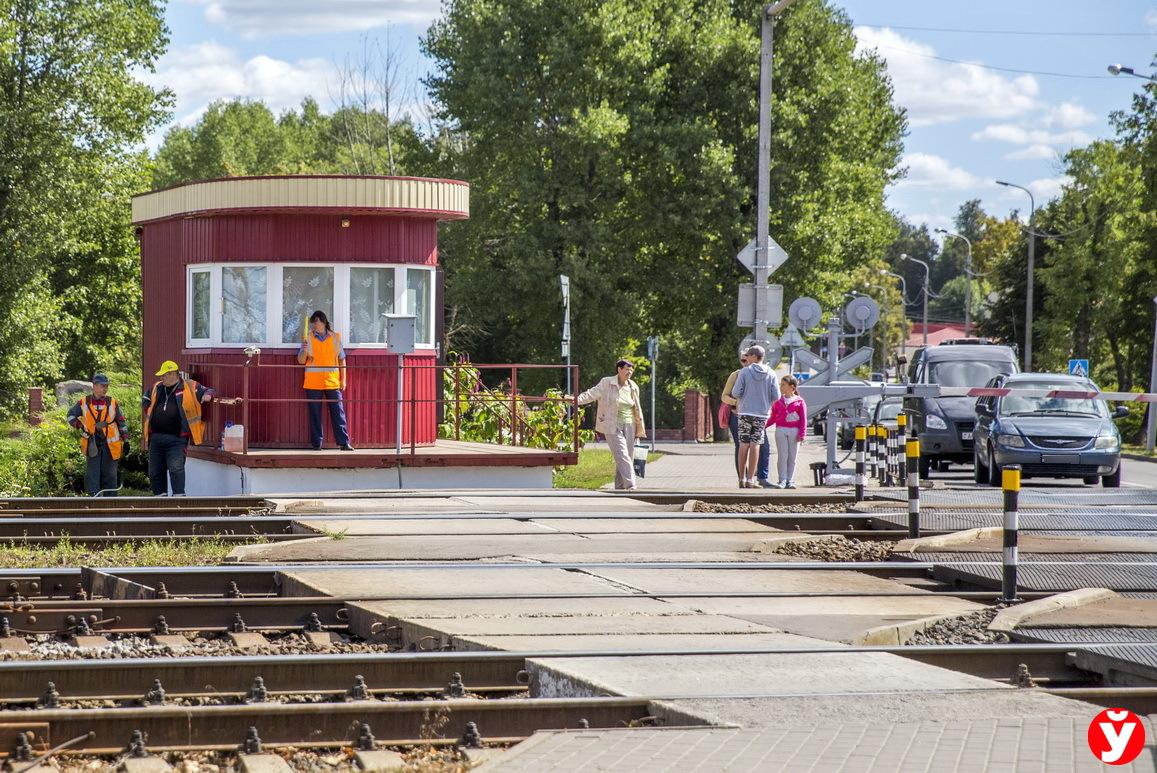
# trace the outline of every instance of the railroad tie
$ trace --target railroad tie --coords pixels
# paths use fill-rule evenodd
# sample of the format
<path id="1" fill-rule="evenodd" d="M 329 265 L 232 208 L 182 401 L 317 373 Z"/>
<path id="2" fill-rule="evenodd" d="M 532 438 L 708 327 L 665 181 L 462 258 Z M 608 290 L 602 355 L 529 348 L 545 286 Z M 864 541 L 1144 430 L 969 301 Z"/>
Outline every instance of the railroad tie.
<path id="1" fill-rule="evenodd" d="M 293 770 L 283 758 L 275 754 L 264 752 L 262 741 L 258 734 L 257 728 L 252 726 L 248 729 L 246 737 L 241 744 L 241 752 L 238 756 L 240 770 L 244 773 L 287 773 Z"/>

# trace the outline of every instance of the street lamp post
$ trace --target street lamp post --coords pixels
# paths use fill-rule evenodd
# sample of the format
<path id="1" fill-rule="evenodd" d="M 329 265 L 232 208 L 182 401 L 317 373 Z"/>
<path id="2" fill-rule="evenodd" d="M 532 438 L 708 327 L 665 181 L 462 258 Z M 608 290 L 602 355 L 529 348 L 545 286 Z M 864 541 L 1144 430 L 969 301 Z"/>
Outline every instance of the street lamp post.
<path id="1" fill-rule="evenodd" d="M 1148 403 L 1148 419 L 1146 429 L 1146 449 L 1148 453 L 1153 453 L 1157 439 L 1157 403 Z M 1155 310 L 1154 337 L 1151 358 L 1151 369 L 1149 387 L 1150 392 L 1157 392 L 1157 297 L 1154 297 Z"/>
<path id="2" fill-rule="evenodd" d="M 901 259 L 911 261 L 919 264 L 924 267 L 925 277 L 923 288 L 923 346 L 927 348 L 928 342 L 928 303 L 929 293 L 930 267 L 927 262 L 911 257 L 906 254 L 901 254 Z"/>
<path id="3" fill-rule="evenodd" d="M 1115 76 L 1124 74 L 1143 79 L 1153 81 L 1157 80 L 1157 74 L 1145 75 L 1137 73 L 1132 67 L 1116 64 L 1111 64 L 1107 69 L 1109 73 Z"/>
<path id="4" fill-rule="evenodd" d="M 970 335 L 971 321 L 971 299 L 972 277 L 972 247 L 971 240 L 960 234 L 949 231 L 943 228 L 937 228 L 933 230 L 948 237 L 957 238 L 965 241 L 967 247 L 965 271 L 966 285 L 964 311 L 964 334 L 966 338 Z"/>
<path id="5" fill-rule="evenodd" d="M 908 299 L 905 278 L 900 274 L 888 271 L 885 269 L 880 269 L 880 274 L 890 276 L 898 279 L 901 287 L 901 305 L 902 315 L 905 322 L 907 321 L 907 311 Z M 906 327 L 901 324 L 901 339 L 898 347 L 901 354 L 906 354 Z"/>
<path id="6" fill-rule="evenodd" d="M 1026 187 L 1008 182 L 997 180 L 998 185 L 1019 189 L 1027 193 L 1030 199 L 1030 211 L 1028 233 L 1028 247 L 1026 289 L 1026 312 L 1024 369 L 1027 373 L 1032 371 L 1033 321 L 1034 273 L 1035 247 L 1035 200 L 1031 191 Z"/>

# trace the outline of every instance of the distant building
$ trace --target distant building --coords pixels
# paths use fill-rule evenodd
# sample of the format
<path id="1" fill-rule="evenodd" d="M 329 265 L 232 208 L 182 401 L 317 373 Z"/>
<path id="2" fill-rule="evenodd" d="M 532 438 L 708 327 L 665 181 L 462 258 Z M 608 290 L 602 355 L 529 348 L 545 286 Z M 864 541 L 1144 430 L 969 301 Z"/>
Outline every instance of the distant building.
<path id="1" fill-rule="evenodd" d="M 928 323 L 928 346 L 935 346 L 946 340 L 966 337 L 963 324 L 951 323 Z M 903 354 L 910 360 L 913 352 L 924 345 L 924 327 L 922 322 L 912 322 L 910 333 L 903 346 Z"/>

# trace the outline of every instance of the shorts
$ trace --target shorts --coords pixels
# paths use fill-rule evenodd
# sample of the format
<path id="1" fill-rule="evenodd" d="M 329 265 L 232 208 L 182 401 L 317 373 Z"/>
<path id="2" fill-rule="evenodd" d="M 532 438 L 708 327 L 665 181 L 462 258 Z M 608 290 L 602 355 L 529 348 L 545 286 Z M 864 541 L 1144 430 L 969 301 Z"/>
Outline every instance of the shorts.
<path id="1" fill-rule="evenodd" d="M 741 444 L 757 444 L 761 445 L 766 439 L 766 423 L 767 419 L 764 417 L 745 415 L 738 416 L 738 439 Z"/>

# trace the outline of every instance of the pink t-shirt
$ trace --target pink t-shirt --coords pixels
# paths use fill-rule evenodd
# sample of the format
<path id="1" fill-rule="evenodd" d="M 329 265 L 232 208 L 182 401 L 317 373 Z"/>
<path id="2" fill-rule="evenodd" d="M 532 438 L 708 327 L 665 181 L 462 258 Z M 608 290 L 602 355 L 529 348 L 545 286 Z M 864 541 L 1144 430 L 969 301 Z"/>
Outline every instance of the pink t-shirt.
<path id="1" fill-rule="evenodd" d="M 771 414 L 766 426 L 775 426 L 781 428 L 793 428 L 798 429 L 798 436 L 801 441 L 805 438 L 807 423 L 807 408 L 804 399 L 797 394 L 790 397 L 781 397 L 773 404 Z"/>

